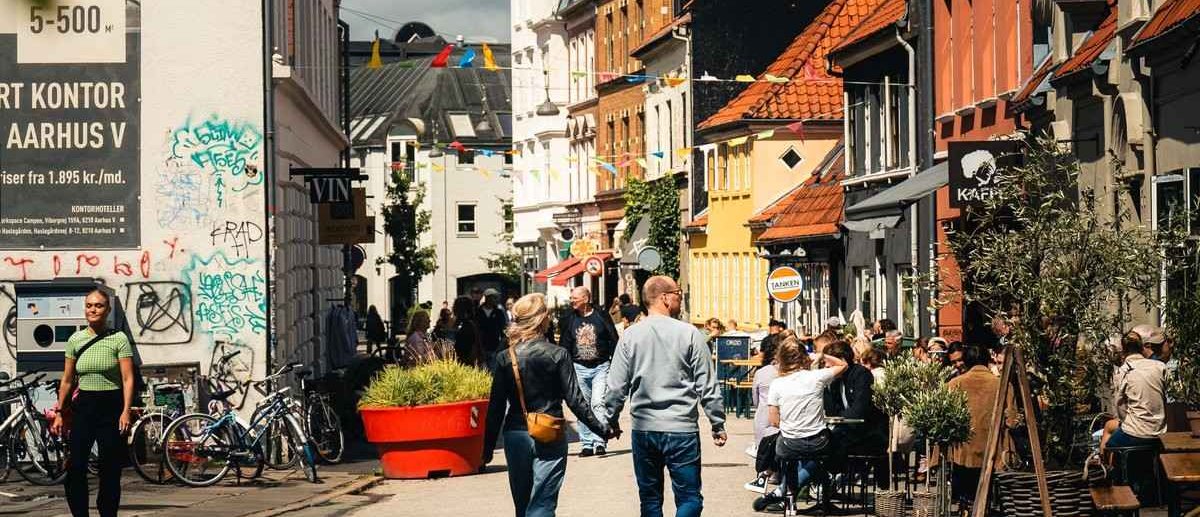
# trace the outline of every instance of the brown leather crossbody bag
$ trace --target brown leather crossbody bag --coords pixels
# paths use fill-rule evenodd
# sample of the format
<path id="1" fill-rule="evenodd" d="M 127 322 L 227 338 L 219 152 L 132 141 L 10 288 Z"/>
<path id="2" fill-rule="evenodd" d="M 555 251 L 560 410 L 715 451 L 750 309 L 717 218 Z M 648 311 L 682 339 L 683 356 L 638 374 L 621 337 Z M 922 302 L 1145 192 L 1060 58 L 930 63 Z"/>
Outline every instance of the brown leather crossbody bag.
<path id="1" fill-rule="evenodd" d="M 529 435 L 538 443 L 552 443 L 561 439 L 563 435 L 563 427 L 564 419 L 544 413 L 531 413 L 527 410 L 517 358 L 514 347 L 509 346 L 508 351 L 511 361 L 516 385 L 523 414 L 525 418 Z"/>

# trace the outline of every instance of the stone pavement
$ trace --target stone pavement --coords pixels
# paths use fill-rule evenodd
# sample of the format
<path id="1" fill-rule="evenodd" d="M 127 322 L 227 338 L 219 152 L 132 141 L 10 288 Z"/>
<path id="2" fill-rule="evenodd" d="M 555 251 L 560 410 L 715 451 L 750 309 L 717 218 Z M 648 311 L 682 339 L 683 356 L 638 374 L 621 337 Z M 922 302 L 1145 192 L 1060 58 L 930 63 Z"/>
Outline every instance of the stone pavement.
<path id="1" fill-rule="evenodd" d="M 382 499 L 348 515 L 354 517 L 371 517 L 375 515 L 403 515 L 416 517 L 450 515 L 512 515 L 513 509 L 508 487 L 502 450 L 498 450 L 495 459 L 485 474 L 438 480 L 386 481 L 365 492 L 362 496 Z M 564 485 L 560 495 L 557 515 L 561 517 L 595 517 L 600 511 L 605 517 L 632 516 L 639 514 L 637 489 L 633 473 L 629 434 L 611 443 L 607 457 L 578 458 L 579 443 L 572 443 Z M 703 489 L 706 515 L 752 515 L 751 504 L 756 495 L 743 489 L 742 485 L 753 477 L 752 459 L 743 452 L 753 440 L 752 420 L 732 419 L 729 424 L 729 444 L 719 449 L 708 438 L 709 428 L 705 420 L 701 425 L 702 439 Z M 674 513 L 670 484 L 666 483 L 664 512 L 669 516 Z"/>
<path id="2" fill-rule="evenodd" d="M 130 469 L 126 469 L 122 487 L 121 516 L 241 516 L 282 508 L 310 499 L 323 493 L 335 492 L 361 480 L 365 477 L 372 477 L 377 462 L 370 461 L 343 465 L 318 467 L 321 484 L 308 483 L 299 471 L 266 471 L 262 478 L 236 484 L 232 476 L 211 487 L 191 488 L 178 485 L 153 485 L 145 482 Z M 8 482 L 0 484 L 0 516 L 18 515 L 69 516 L 61 486 L 41 487 L 30 485 L 11 472 Z M 94 477 L 91 481 L 91 495 L 94 503 L 96 484 Z"/>

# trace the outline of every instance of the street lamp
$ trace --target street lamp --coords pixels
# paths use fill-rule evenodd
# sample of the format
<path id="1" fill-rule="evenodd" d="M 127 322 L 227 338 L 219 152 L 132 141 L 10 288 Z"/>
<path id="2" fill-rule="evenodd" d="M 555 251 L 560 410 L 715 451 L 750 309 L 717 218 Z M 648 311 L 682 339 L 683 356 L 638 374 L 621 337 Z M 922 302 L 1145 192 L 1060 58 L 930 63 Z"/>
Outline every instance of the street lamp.
<path id="1" fill-rule="evenodd" d="M 543 70 L 544 78 L 544 86 L 546 98 L 545 102 L 538 106 L 536 110 L 536 115 L 541 116 L 557 116 L 560 112 L 559 108 L 550 99 L 548 81 L 548 70 Z"/>

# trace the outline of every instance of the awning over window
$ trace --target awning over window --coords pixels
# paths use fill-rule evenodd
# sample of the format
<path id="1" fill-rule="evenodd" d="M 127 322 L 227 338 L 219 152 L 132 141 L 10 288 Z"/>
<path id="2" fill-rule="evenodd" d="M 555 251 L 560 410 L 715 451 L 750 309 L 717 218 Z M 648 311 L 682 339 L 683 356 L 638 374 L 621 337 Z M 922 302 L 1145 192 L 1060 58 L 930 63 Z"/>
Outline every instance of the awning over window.
<path id="1" fill-rule="evenodd" d="M 582 259 L 571 258 L 575 263 L 550 279 L 550 284 L 556 286 L 564 286 L 568 285 L 571 279 L 585 272 L 587 259 Z M 587 258 L 596 257 L 602 261 L 606 261 L 613 256 L 611 253 L 599 253 Z"/>
<path id="2" fill-rule="evenodd" d="M 943 161 L 878 194 L 845 209 L 846 227 L 854 230 L 853 221 L 864 221 L 874 219 L 900 217 L 908 206 L 948 183 L 948 162 Z"/>
<path id="3" fill-rule="evenodd" d="M 580 260 L 574 257 L 570 257 L 561 261 L 557 264 L 534 274 L 534 281 L 538 283 L 546 283 L 553 277 L 560 274 L 565 270 L 574 266 L 580 262 Z"/>

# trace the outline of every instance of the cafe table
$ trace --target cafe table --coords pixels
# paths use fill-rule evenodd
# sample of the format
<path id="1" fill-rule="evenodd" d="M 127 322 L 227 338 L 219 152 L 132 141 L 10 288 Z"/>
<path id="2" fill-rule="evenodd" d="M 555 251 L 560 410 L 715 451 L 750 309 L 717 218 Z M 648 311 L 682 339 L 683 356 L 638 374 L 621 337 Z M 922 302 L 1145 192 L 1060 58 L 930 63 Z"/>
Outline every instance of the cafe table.
<path id="1" fill-rule="evenodd" d="M 1160 461 L 1168 484 L 1170 489 L 1168 495 L 1168 517 L 1181 517 L 1181 501 L 1182 495 L 1186 488 L 1200 486 L 1200 453 L 1192 453 L 1165 453 L 1160 455 Z"/>

